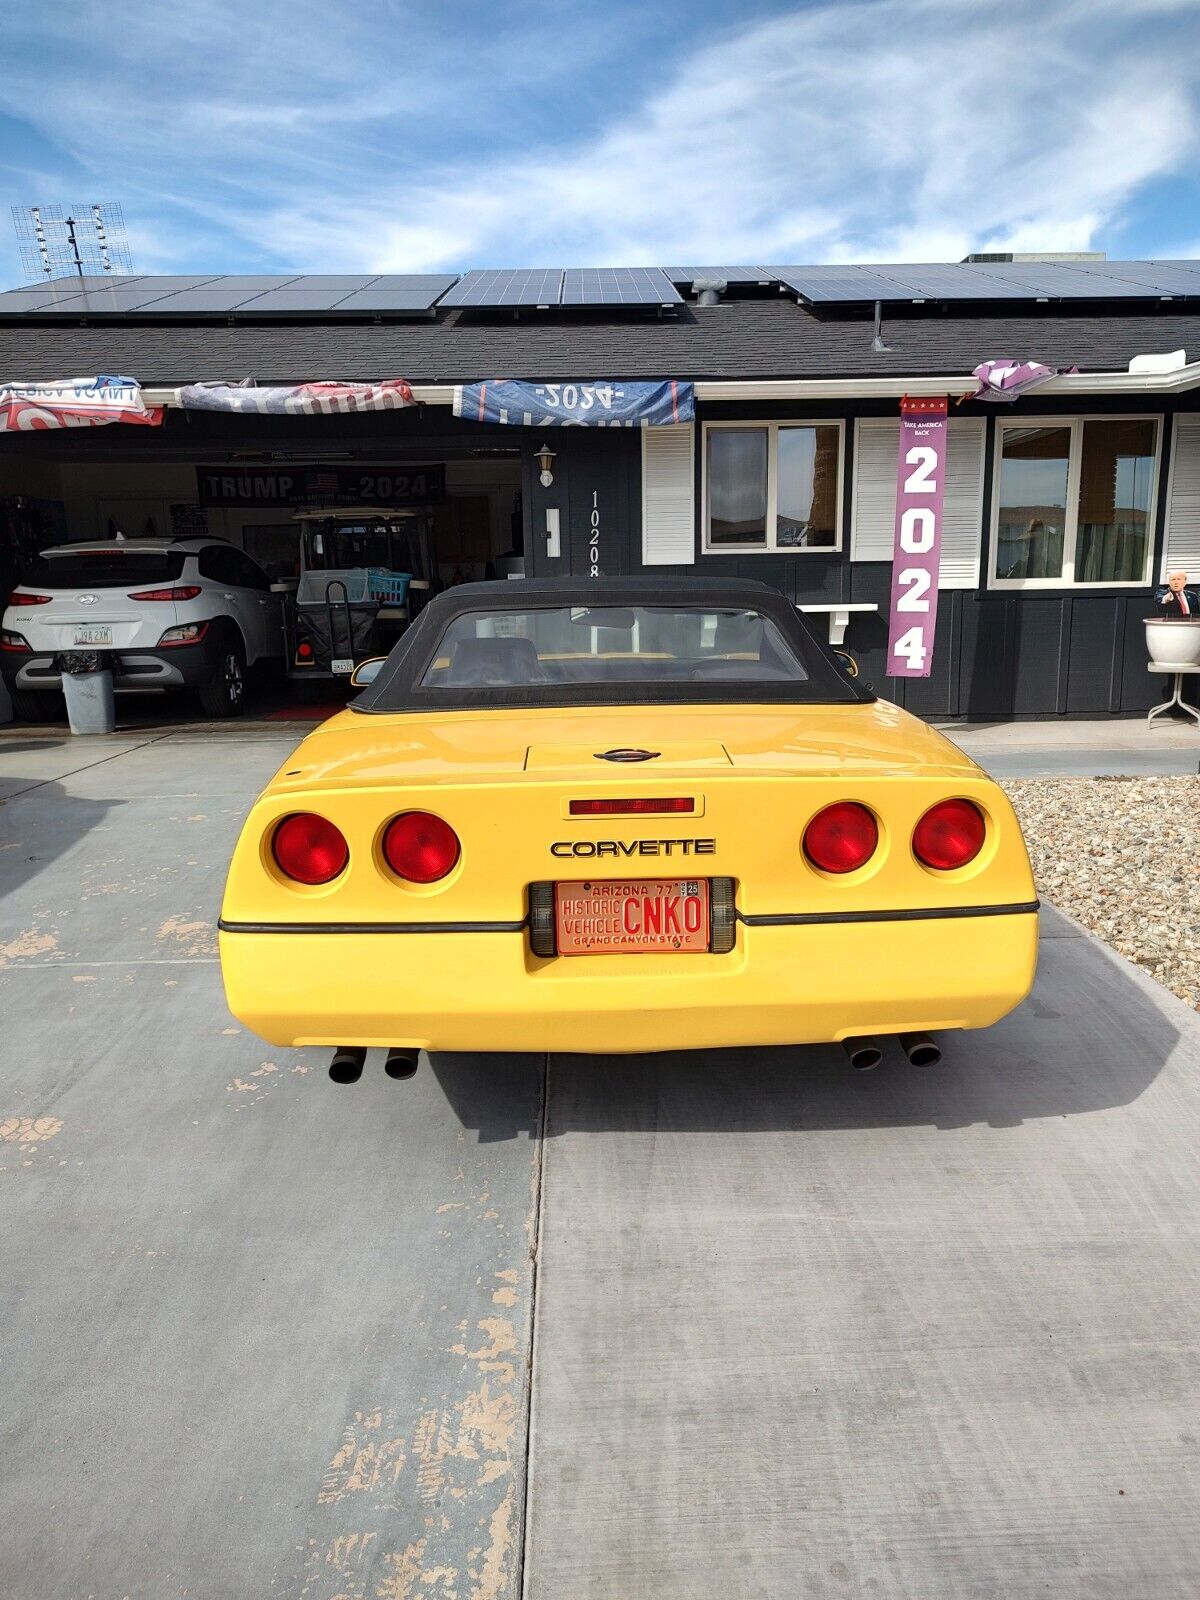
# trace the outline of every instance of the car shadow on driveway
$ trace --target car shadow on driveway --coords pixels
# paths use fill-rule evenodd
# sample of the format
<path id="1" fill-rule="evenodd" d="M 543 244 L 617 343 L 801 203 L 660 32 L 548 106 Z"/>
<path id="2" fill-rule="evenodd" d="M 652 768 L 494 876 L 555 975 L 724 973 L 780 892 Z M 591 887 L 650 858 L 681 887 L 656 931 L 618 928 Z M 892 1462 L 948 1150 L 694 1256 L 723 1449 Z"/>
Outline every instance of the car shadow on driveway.
<path id="1" fill-rule="evenodd" d="M 548 1061 L 547 1137 L 578 1131 L 756 1132 L 924 1125 L 947 1130 L 979 1123 L 1002 1128 L 1031 1120 L 1099 1111 L 1133 1102 L 1150 1086 L 1190 1025 L 1185 1007 L 1121 959 L 1058 918 L 1067 934 L 1044 938 L 1035 992 L 1015 1013 L 990 1030 L 942 1035 L 943 1060 L 936 1068 L 911 1068 L 896 1041 L 889 1041 L 882 1066 L 870 1073 L 854 1072 L 839 1046 L 747 1048 L 624 1056 L 554 1054 Z M 458 1119 L 484 1142 L 537 1132 L 519 1121 L 515 1108 L 529 1101 L 497 1092 L 496 1078 L 538 1070 L 543 1057 L 439 1055 L 429 1059 Z M 1200 1022 L 1196 1018 L 1194 1048 L 1200 1058 Z"/>
<path id="2" fill-rule="evenodd" d="M 52 865 L 106 818 L 112 809 L 123 802 L 72 795 L 60 781 L 35 781 L 28 788 L 7 798 L 0 797 L 0 900 Z M 0 918 L 0 926 L 8 926 L 8 918 Z M 6 754 L 9 747 L 0 747 L 0 754 Z"/>

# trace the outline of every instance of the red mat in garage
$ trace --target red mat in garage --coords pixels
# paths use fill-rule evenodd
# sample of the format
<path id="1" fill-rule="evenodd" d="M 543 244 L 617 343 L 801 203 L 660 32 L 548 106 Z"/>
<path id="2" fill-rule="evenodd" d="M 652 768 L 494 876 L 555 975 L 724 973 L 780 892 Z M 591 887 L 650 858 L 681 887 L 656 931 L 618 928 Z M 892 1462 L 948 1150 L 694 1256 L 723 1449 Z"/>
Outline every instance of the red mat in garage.
<path id="1" fill-rule="evenodd" d="M 264 720 L 295 720 L 322 721 L 345 709 L 345 702 L 335 702 L 327 705 L 297 704 L 277 709 L 264 714 Z"/>

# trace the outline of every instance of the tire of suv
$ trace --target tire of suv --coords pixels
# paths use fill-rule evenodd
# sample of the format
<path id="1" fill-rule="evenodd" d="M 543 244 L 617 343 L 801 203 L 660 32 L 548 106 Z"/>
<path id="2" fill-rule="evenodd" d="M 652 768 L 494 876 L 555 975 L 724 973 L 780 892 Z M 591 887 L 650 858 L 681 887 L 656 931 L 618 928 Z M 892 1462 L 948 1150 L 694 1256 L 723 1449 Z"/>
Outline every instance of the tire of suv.
<path id="1" fill-rule="evenodd" d="M 213 647 L 213 675 L 208 682 L 199 686 L 198 693 L 203 712 L 210 718 L 230 718 L 241 714 L 244 709 L 247 683 L 247 672 L 245 651 L 239 636 L 233 627 L 222 627 Z"/>
<path id="2" fill-rule="evenodd" d="M 14 714 L 19 720 L 36 723 L 62 720 L 65 715 L 65 703 L 62 695 L 53 692 L 23 689 L 15 687 L 8 688 Z"/>

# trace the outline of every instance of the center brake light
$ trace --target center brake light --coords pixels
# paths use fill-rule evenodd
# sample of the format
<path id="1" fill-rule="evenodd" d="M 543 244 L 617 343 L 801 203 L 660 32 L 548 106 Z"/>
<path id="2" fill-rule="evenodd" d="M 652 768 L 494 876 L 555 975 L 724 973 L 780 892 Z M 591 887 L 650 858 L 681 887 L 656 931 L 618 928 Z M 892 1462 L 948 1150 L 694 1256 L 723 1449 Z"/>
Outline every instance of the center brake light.
<path id="1" fill-rule="evenodd" d="M 200 586 L 192 585 L 159 588 L 131 593 L 127 597 L 133 600 L 159 602 L 186 601 L 196 598 L 202 591 Z"/>
<path id="2" fill-rule="evenodd" d="M 569 815 L 574 816 L 691 814 L 695 811 L 695 800 L 690 797 L 658 798 L 638 797 L 619 799 L 595 799 L 573 800 L 569 801 Z"/>

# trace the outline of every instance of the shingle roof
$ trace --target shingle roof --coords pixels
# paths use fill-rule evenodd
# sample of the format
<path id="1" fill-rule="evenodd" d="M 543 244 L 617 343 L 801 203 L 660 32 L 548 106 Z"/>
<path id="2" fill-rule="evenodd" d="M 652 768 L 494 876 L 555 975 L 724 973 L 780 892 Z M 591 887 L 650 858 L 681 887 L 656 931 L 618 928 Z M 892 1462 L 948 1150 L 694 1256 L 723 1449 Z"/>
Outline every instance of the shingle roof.
<path id="1" fill-rule="evenodd" d="M 1188 313 L 885 318 L 886 353 L 873 351 L 870 321 L 819 318 L 783 296 L 777 300 L 727 300 L 711 308 L 683 307 L 675 317 L 586 316 L 501 320 L 454 313 L 429 321 L 402 323 L 304 322 L 236 325 L 93 322 L 87 325 L 38 324 L 26 318 L 0 323 L 0 382 L 45 380 L 98 372 L 126 373 L 148 386 L 244 377 L 283 383 L 325 378 L 368 380 L 399 376 L 421 383 L 468 381 L 493 377 L 553 379 L 586 376 L 681 379 L 843 377 L 966 373 L 984 359 L 1021 358 L 1094 371 L 1124 371 L 1132 355 L 1183 348 L 1200 356 L 1200 315 Z"/>

